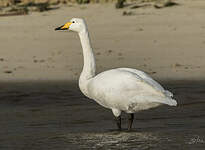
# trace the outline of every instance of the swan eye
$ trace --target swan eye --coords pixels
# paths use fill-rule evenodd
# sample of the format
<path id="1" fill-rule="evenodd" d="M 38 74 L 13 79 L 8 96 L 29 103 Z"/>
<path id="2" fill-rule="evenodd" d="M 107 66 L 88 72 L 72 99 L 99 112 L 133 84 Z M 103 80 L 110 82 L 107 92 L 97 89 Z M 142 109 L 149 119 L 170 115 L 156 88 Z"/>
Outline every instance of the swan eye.
<path id="1" fill-rule="evenodd" d="M 72 21 L 72 23 L 75 23 L 75 21 Z"/>

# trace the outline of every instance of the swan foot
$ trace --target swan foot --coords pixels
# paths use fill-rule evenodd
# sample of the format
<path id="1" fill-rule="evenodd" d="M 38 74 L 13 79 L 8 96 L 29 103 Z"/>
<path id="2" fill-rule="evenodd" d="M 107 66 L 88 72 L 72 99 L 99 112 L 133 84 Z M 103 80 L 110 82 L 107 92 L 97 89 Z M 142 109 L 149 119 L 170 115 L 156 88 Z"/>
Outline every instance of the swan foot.
<path id="1" fill-rule="evenodd" d="M 120 129 L 121 131 L 121 116 L 117 116 L 119 117 L 115 117 L 116 123 L 119 131 Z"/>
<path id="2" fill-rule="evenodd" d="M 128 115 L 130 115 L 128 119 L 128 130 L 129 132 L 132 128 L 132 126 L 134 118 L 134 114 L 132 113 L 130 114 Z"/>

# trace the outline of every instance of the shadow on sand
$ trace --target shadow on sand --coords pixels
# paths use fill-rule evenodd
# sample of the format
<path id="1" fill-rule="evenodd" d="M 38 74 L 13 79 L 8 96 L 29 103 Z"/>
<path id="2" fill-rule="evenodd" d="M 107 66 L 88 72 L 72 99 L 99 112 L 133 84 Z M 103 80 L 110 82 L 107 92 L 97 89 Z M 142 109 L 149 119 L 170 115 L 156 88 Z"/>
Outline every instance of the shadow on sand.
<path id="1" fill-rule="evenodd" d="M 48 150 L 83 149 L 154 149 L 158 150 L 165 149 L 205 149 L 205 81 L 180 81 L 160 82 L 168 89 L 173 92 L 179 104 L 178 107 L 174 107 L 162 106 L 158 108 L 135 113 L 134 128 L 130 133 L 125 130 L 127 121 L 126 114 L 123 114 L 122 124 L 124 129 L 120 132 L 115 130 L 115 125 L 111 111 L 98 105 L 93 101 L 88 99 L 81 94 L 77 86 L 77 81 L 59 81 L 53 82 L 47 81 L 45 82 L 1 82 L 0 87 L 0 117 L 1 121 L 0 126 L 0 149 L 9 150 L 20 150 L 24 149 L 35 150 L 50 149 Z"/>

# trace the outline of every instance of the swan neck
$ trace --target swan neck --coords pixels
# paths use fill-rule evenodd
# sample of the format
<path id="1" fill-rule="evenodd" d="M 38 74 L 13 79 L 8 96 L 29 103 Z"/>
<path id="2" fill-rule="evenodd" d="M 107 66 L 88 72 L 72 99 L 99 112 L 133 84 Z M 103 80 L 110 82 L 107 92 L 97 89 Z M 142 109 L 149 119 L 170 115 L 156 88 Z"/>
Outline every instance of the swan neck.
<path id="1" fill-rule="evenodd" d="M 93 52 L 91 45 L 91 44 L 88 31 L 86 30 L 84 31 L 79 33 L 79 35 L 83 51 L 83 55 L 84 61 L 83 70 L 80 77 L 81 80 L 88 80 L 94 77 L 95 75 L 96 68 L 95 67 L 95 60 Z"/>

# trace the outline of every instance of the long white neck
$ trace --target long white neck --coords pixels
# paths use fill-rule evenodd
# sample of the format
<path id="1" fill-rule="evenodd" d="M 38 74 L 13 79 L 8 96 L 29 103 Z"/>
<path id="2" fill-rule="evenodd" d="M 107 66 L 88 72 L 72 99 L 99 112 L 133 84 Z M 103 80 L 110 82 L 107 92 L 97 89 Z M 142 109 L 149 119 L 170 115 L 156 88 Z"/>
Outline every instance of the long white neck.
<path id="1" fill-rule="evenodd" d="M 96 68 L 95 65 L 95 60 L 93 52 L 90 41 L 89 34 L 87 30 L 85 30 L 81 32 L 80 31 L 79 35 L 83 51 L 84 64 L 82 72 L 80 76 L 80 80 L 83 81 L 89 80 L 90 79 L 94 77 L 95 75 Z"/>

